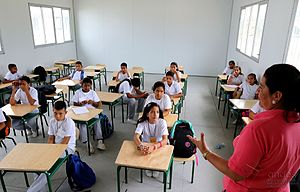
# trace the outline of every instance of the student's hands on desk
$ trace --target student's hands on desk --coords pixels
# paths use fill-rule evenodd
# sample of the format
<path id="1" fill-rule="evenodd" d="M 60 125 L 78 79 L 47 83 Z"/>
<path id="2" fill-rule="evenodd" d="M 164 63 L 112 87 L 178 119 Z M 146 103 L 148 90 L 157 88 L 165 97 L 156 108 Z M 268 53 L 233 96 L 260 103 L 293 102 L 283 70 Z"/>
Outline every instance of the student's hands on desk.
<path id="1" fill-rule="evenodd" d="M 141 153 L 141 154 L 146 155 L 152 153 L 154 150 L 154 144 L 150 143 L 143 143 L 139 148 L 139 149 Z"/>

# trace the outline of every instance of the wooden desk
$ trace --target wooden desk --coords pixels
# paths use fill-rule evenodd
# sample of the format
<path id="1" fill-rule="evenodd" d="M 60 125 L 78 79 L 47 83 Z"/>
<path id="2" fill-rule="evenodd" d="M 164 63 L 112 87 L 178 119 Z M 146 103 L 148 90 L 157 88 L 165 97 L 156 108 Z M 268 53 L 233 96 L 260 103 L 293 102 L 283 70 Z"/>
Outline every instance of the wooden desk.
<path id="1" fill-rule="evenodd" d="M 59 70 L 59 67 L 48 67 L 50 68 L 45 68 L 46 72 L 49 73 L 54 72 Z"/>
<path id="2" fill-rule="evenodd" d="M 228 101 L 228 94 L 233 93 L 238 86 L 234 85 L 231 85 L 223 84 L 221 85 L 220 86 L 220 90 L 218 104 L 218 109 L 220 108 L 220 104 L 222 96 L 223 91 L 225 96 L 225 97 L 223 112 L 223 117 L 225 113 L 225 108 Z"/>
<path id="3" fill-rule="evenodd" d="M 0 85 L 0 89 L 2 89 L 12 86 L 12 82 L 8 83 L 1 83 Z"/>
<path id="4" fill-rule="evenodd" d="M 108 82 L 108 90 L 109 92 L 113 90 L 120 82 L 121 81 L 112 80 Z"/>
<path id="5" fill-rule="evenodd" d="M 25 130 L 25 124 L 28 118 L 32 118 L 39 115 L 39 113 L 30 113 L 39 108 L 40 107 L 39 105 L 21 104 L 17 104 L 13 106 L 9 104 L 8 104 L 3 107 L 2 108 L 3 111 L 9 116 L 13 119 L 21 119 L 23 123 L 25 138 L 26 138 L 26 142 L 29 143 L 27 133 Z M 44 130 L 42 126 L 43 135 L 44 137 Z"/>
<path id="6" fill-rule="evenodd" d="M 28 78 L 32 79 L 40 76 L 36 74 L 26 74 L 25 76 L 30 77 Z"/>
<path id="7" fill-rule="evenodd" d="M 78 124 L 82 124 L 86 125 L 87 133 L 87 139 L 88 153 L 90 157 L 90 144 L 89 146 L 90 139 L 89 128 L 90 128 L 101 119 L 97 118 L 94 117 L 97 116 L 104 111 L 102 110 L 104 109 L 93 108 L 89 108 L 89 113 L 88 113 L 77 115 L 73 112 L 72 108 L 76 108 L 78 106 L 72 106 L 67 109 L 68 113 L 65 115 L 70 118 L 75 121 L 74 122 Z"/>
<path id="8" fill-rule="evenodd" d="M 125 169 L 125 183 L 127 183 L 127 168 L 132 168 L 141 169 L 141 177 L 143 169 L 163 172 L 164 191 L 166 191 L 167 177 L 170 171 L 169 189 L 171 189 L 172 169 L 173 159 L 172 155 L 174 147 L 172 145 L 168 145 L 161 148 L 148 155 L 142 155 L 137 149 L 137 147 L 133 141 L 129 141 L 125 140 L 122 145 L 116 160 L 115 163 L 117 166 L 117 191 L 120 192 L 120 171 L 123 166 Z M 141 181 L 142 183 L 142 176 Z"/>
<path id="9" fill-rule="evenodd" d="M 88 71 L 89 70 L 96 71 L 100 72 L 100 71 L 104 70 L 105 66 L 101 65 L 103 66 L 99 65 L 97 65 L 95 66 L 91 65 L 86 67 L 83 69 Z"/>
<path id="10" fill-rule="evenodd" d="M 96 88 L 95 81 L 98 80 L 99 84 L 99 88 L 101 91 L 101 83 L 100 72 L 90 71 L 85 71 L 85 74 L 86 76 L 91 78 L 93 82 L 93 90 L 97 89 Z"/>
<path id="11" fill-rule="evenodd" d="M 77 60 L 69 60 L 65 61 L 59 61 L 54 63 L 57 65 L 62 65 L 63 67 L 63 71 L 64 75 L 67 75 L 67 73 L 70 73 L 70 69 L 76 64 Z"/>
<path id="12" fill-rule="evenodd" d="M 53 81 L 53 76 L 57 76 L 55 77 L 60 78 L 60 68 L 58 67 L 48 67 L 50 68 L 45 68 L 45 69 L 48 75 L 49 73 L 50 77 L 50 83 L 54 82 Z"/>
<path id="13" fill-rule="evenodd" d="M 181 81 L 186 81 L 188 78 L 188 74 L 181 74 Z"/>
<path id="14" fill-rule="evenodd" d="M 12 89 L 9 89 L 7 88 L 12 86 L 12 82 L 8 83 L 1 83 L 0 86 L 0 99 L 2 103 L 3 106 L 6 102 L 5 101 L 4 95 L 7 94 L 11 94 Z"/>
<path id="15" fill-rule="evenodd" d="M 229 75 L 217 75 L 216 83 L 215 96 L 217 96 L 218 86 L 219 83 L 223 84 L 226 83 L 228 76 Z"/>
<path id="16" fill-rule="evenodd" d="M 99 64 L 95 65 L 91 65 L 84 68 L 84 70 L 88 72 L 89 71 L 99 72 L 98 76 L 99 84 L 99 88 L 101 92 L 101 75 L 103 75 L 104 76 L 106 85 L 107 85 L 107 80 L 106 65 L 102 64 Z M 87 76 L 89 76 L 88 74 Z"/>
<path id="17" fill-rule="evenodd" d="M 141 67 L 134 67 L 130 69 L 128 69 L 128 71 L 133 78 L 134 75 L 139 76 L 137 77 L 141 79 L 141 83 L 143 90 L 144 88 L 144 69 Z M 114 71 L 112 77 L 113 75 L 113 80 L 115 79 L 118 73 L 118 71 Z"/>
<path id="18" fill-rule="evenodd" d="M 3 177 L 6 172 L 24 172 L 27 186 L 29 187 L 26 173 L 29 172 L 45 173 L 48 181 L 48 187 L 49 191 L 52 191 L 51 186 L 51 177 L 54 173 L 50 172 L 51 168 L 55 165 L 58 160 L 67 148 L 67 144 L 41 144 L 33 143 L 35 144 L 24 143 L 20 143 L 15 146 L 11 152 L 8 153 L 0 163 L 0 168 L 1 172 L 0 177 L 2 185 L 3 191 L 7 191 L 5 185 Z M 60 163 L 60 165 L 64 163 L 67 159 L 67 155 Z"/>
<path id="19" fill-rule="evenodd" d="M 65 79 L 67 80 L 57 81 L 55 82 L 51 85 L 58 86 L 56 85 L 61 86 L 68 86 L 68 100 L 70 103 L 70 92 L 72 89 L 73 93 L 75 92 L 74 87 L 79 84 L 80 84 L 80 81 L 79 80 L 75 80 Z"/>
<path id="20" fill-rule="evenodd" d="M 124 124 L 124 113 L 123 100 L 122 98 L 123 94 L 118 93 L 106 92 L 96 91 L 97 94 L 101 101 L 103 105 L 109 105 L 111 109 L 111 114 L 112 126 L 114 130 L 114 120 L 113 122 L 114 116 L 114 107 L 117 105 L 121 104 L 122 108 L 122 121 Z"/>

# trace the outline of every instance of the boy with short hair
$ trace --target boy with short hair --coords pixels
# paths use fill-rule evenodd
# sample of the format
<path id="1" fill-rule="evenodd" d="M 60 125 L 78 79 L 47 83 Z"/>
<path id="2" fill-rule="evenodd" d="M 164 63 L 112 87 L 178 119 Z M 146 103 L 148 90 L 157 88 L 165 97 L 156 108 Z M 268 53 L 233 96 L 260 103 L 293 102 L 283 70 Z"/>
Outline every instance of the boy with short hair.
<path id="1" fill-rule="evenodd" d="M 75 70 L 74 70 L 69 74 L 70 75 L 59 79 L 60 80 L 70 79 L 73 80 L 78 80 L 82 81 L 86 76 L 85 71 L 84 73 L 82 62 L 80 61 L 76 61 L 75 66 Z"/>
<path id="2" fill-rule="evenodd" d="M 67 150 L 69 155 L 70 154 L 74 154 L 75 150 L 76 142 L 76 129 L 74 121 L 70 118 L 66 117 L 67 112 L 66 109 L 66 103 L 63 101 L 56 101 L 54 105 L 53 110 L 54 114 L 54 118 L 51 119 L 49 124 L 48 135 L 49 135 L 48 139 L 48 143 L 55 144 L 68 144 Z"/>
<path id="3" fill-rule="evenodd" d="M 22 76 L 19 80 L 20 81 L 15 81 L 13 84 L 11 98 L 10 96 L 10 101 L 9 101 L 11 105 L 16 105 L 20 100 L 21 104 L 39 105 L 38 94 L 37 90 L 34 88 L 30 86 L 30 78 L 26 76 Z M 35 117 L 31 119 L 24 125 L 27 130 L 28 134 L 26 135 L 32 135 L 32 137 L 37 137 L 37 132 L 36 125 L 35 121 L 37 117 Z M 13 128 L 19 130 L 24 130 L 24 126 L 21 119 L 13 119 L 12 124 Z M 39 113 L 39 112 L 38 108 L 31 113 Z"/>
<path id="4" fill-rule="evenodd" d="M 116 81 L 123 81 L 125 79 L 130 79 L 131 77 L 130 73 L 128 72 L 127 63 L 123 62 L 122 64 L 121 62 L 120 68 L 121 66 L 121 70 L 118 72 L 116 77 Z"/>
<path id="5" fill-rule="evenodd" d="M 9 71 L 6 74 L 4 78 L 3 84 L 4 83 L 9 83 L 19 79 L 22 75 L 18 72 L 18 68 L 17 68 L 16 64 L 11 63 L 11 64 L 8 65 L 8 67 Z"/>
<path id="6" fill-rule="evenodd" d="M 92 80 L 89 78 L 84 78 L 82 82 L 82 89 L 80 89 L 76 91 L 74 96 L 73 97 L 73 101 L 75 106 L 84 106 L 88 108 L 97 108 L 102 105 L 101 104 L 100 100 L 97 94 L 94 90 L 91 89 L 92 84 Z M 100 121 L 96 121 L 98 122 L 94 125 L 94 131 L 96 135 L 96 139 L 98 140 L 97 148 L 100 150 L 105 150 L 106 148 L 103 141 L 102 132 L 101 128 Z M 83 143 L 87 143 L 87 132 L 86 125 L 80 125 L 80 137 Z M 89 143 L 90 147 L 90 153 L 94 153 L 94 151 L 93 147 L 91 143 Z M 95 118 L 99 118 L 98 114 Z"/>

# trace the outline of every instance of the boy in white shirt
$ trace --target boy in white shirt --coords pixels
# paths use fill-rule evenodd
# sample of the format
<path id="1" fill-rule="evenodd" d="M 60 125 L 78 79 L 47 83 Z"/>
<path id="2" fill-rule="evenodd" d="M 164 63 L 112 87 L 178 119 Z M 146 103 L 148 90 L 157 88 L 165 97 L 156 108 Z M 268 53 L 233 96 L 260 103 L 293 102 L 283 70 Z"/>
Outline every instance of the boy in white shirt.
<path id="1" fill-rule="evenodd" d="M 22 75 L 18 72 L 18 68 L 17 68 L 16 64 L 9 64 L 8 66 L 9 72 L 7 72 L 4 78 L 4 79 L 3 83 L 7 83 L 12 82 L 16 80 L 20 80 L 19 79 Z"/>
<path id="2" fill-rule="evenodd" d="M 230 60 L 228 66 L 226 66 L 223 72 L 223 75 L 231 75 L 233 73 L 235 65 L 235 63 L 232 59 L 231 62 Z"/>
<path id="3" fill-rule="evenodd" d="M 118 92 L 123 94 L 123 102 L 128 104 L 128 118 L 127 120 L 129 123 L 136 124 L 136 122 L 134 119 L 136 111 L 138 113 L 143 111 L 144 102 L 146 97 L 147 99 L 148 93 L 140 91 L 139 89 L 140 85 L 140 79 L 138 78 L 134 78 L 131 80 L 127 79 L 120 83 L 118 90 Z"/>
<path id="4" fill-rule="evenodd" d="M 29 85 L 30 83 L 30 78 L 26 76 L 22 76 L 19 80 L 19 82 L 15 82 L 13 83 L 12 92 L 10 99 L 10 104 L 12 105 L 16 105 L 20 100 L 21 104 L 39 105 L 38 94 L 37 90 Z M 37 132 L 35 120 L 36 120 L 37 116 L 35 116 L 35 117 L 31 119 L 25 124 L 25 128 L 27 129 L 27 135 L 32 135 L 32 137 L 37 137 Z M 13 119 L 12 124 L 13 128 L 19 130 L 24 130 L 24 126 L 21 119 Z M 31 113 L 39 113 L 39 112 L 38 108 Z"/>
<path id="5" fill-rule="evenodd" d="M 97 94 L 94 90 L 91 90 L 92 82 L 93 81 L 89 78 L 84 78 L 82 82 L 82 89 L 76 91 L 73 97 L 73 101 L 75 106 L 84 106 L 88 108 L 97 108 L 102 105 L 101 104 L 100 100 Z M 97 148 L 100 150 L 105 150 L 106 148 L 103 141 L 102 132 L 101 128 L 100 121 L 96 121 L 98 122 L 93 126 L 96 138 L 98 141 Z M 87 132 L 86 125 L 80 125 L 80 137 L 83 143 L 87 143 Z M 94 153 L 94 151 L 93 147 L 91 143 L 89 143 L 90 147 L 90 153 Z M 93 118 L 99 118 L 99 116 L 98 115 Z"/>
<path id="6" fill-rule="evenodd" d="M 116 80 L 117 81 L 123 81 L 125 79 L 130 79 L 131 77 L 130 73 L 128 72 L 127 63 L 123 63 L 125 62 L 121 63 L 120 68 L 121 66 L 121 70 L 117 73 Z"/>
<path id="7" fill-rule="evenodd" d="M 164 82 L 165 86 L 165 92 L 171 99 L 174 98 L 178 98 L 182 96 L 183 96 L 182 91 L 178 82 L 176 81 L 174 81 L 174 73 L 170 71 L 169 70 L 166 74 L 166 81 Z"/>
<path id="8" fill-rule="evenodd" d="M 0 139 L 4 139 L 6 136 L 5 130 L 6 124 L 6 119 L 1 108 L 0 109 Z"/>

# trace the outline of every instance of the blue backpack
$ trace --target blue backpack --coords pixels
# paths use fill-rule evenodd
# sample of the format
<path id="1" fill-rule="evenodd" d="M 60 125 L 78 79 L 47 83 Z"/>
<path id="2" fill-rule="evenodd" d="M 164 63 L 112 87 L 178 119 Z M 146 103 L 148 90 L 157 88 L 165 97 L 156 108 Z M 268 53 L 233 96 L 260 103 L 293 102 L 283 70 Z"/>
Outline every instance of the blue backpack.
<path id="1" fill-rule="evenodd" d="M 108 138 L 113 134 L 114 130 L 110 122 L 108 117 L 104 114 L 101 113 L 99 116 L 100 120 L 102 135 L 103 139 L 107 139 Z"/>
<path id="2" fill-rule="evenodd" d="M 68 179 L 68 182 L 72 191 L 81 191 L 85 189 L 87 189 L 91 187 L 95 184 L 96 180 L 96 177 L 94 172 L 85 162 L 81 161 L 79 157 L 75 155 L 69 155 L 68 160 L 66 164 L 66 171 Z"/>

